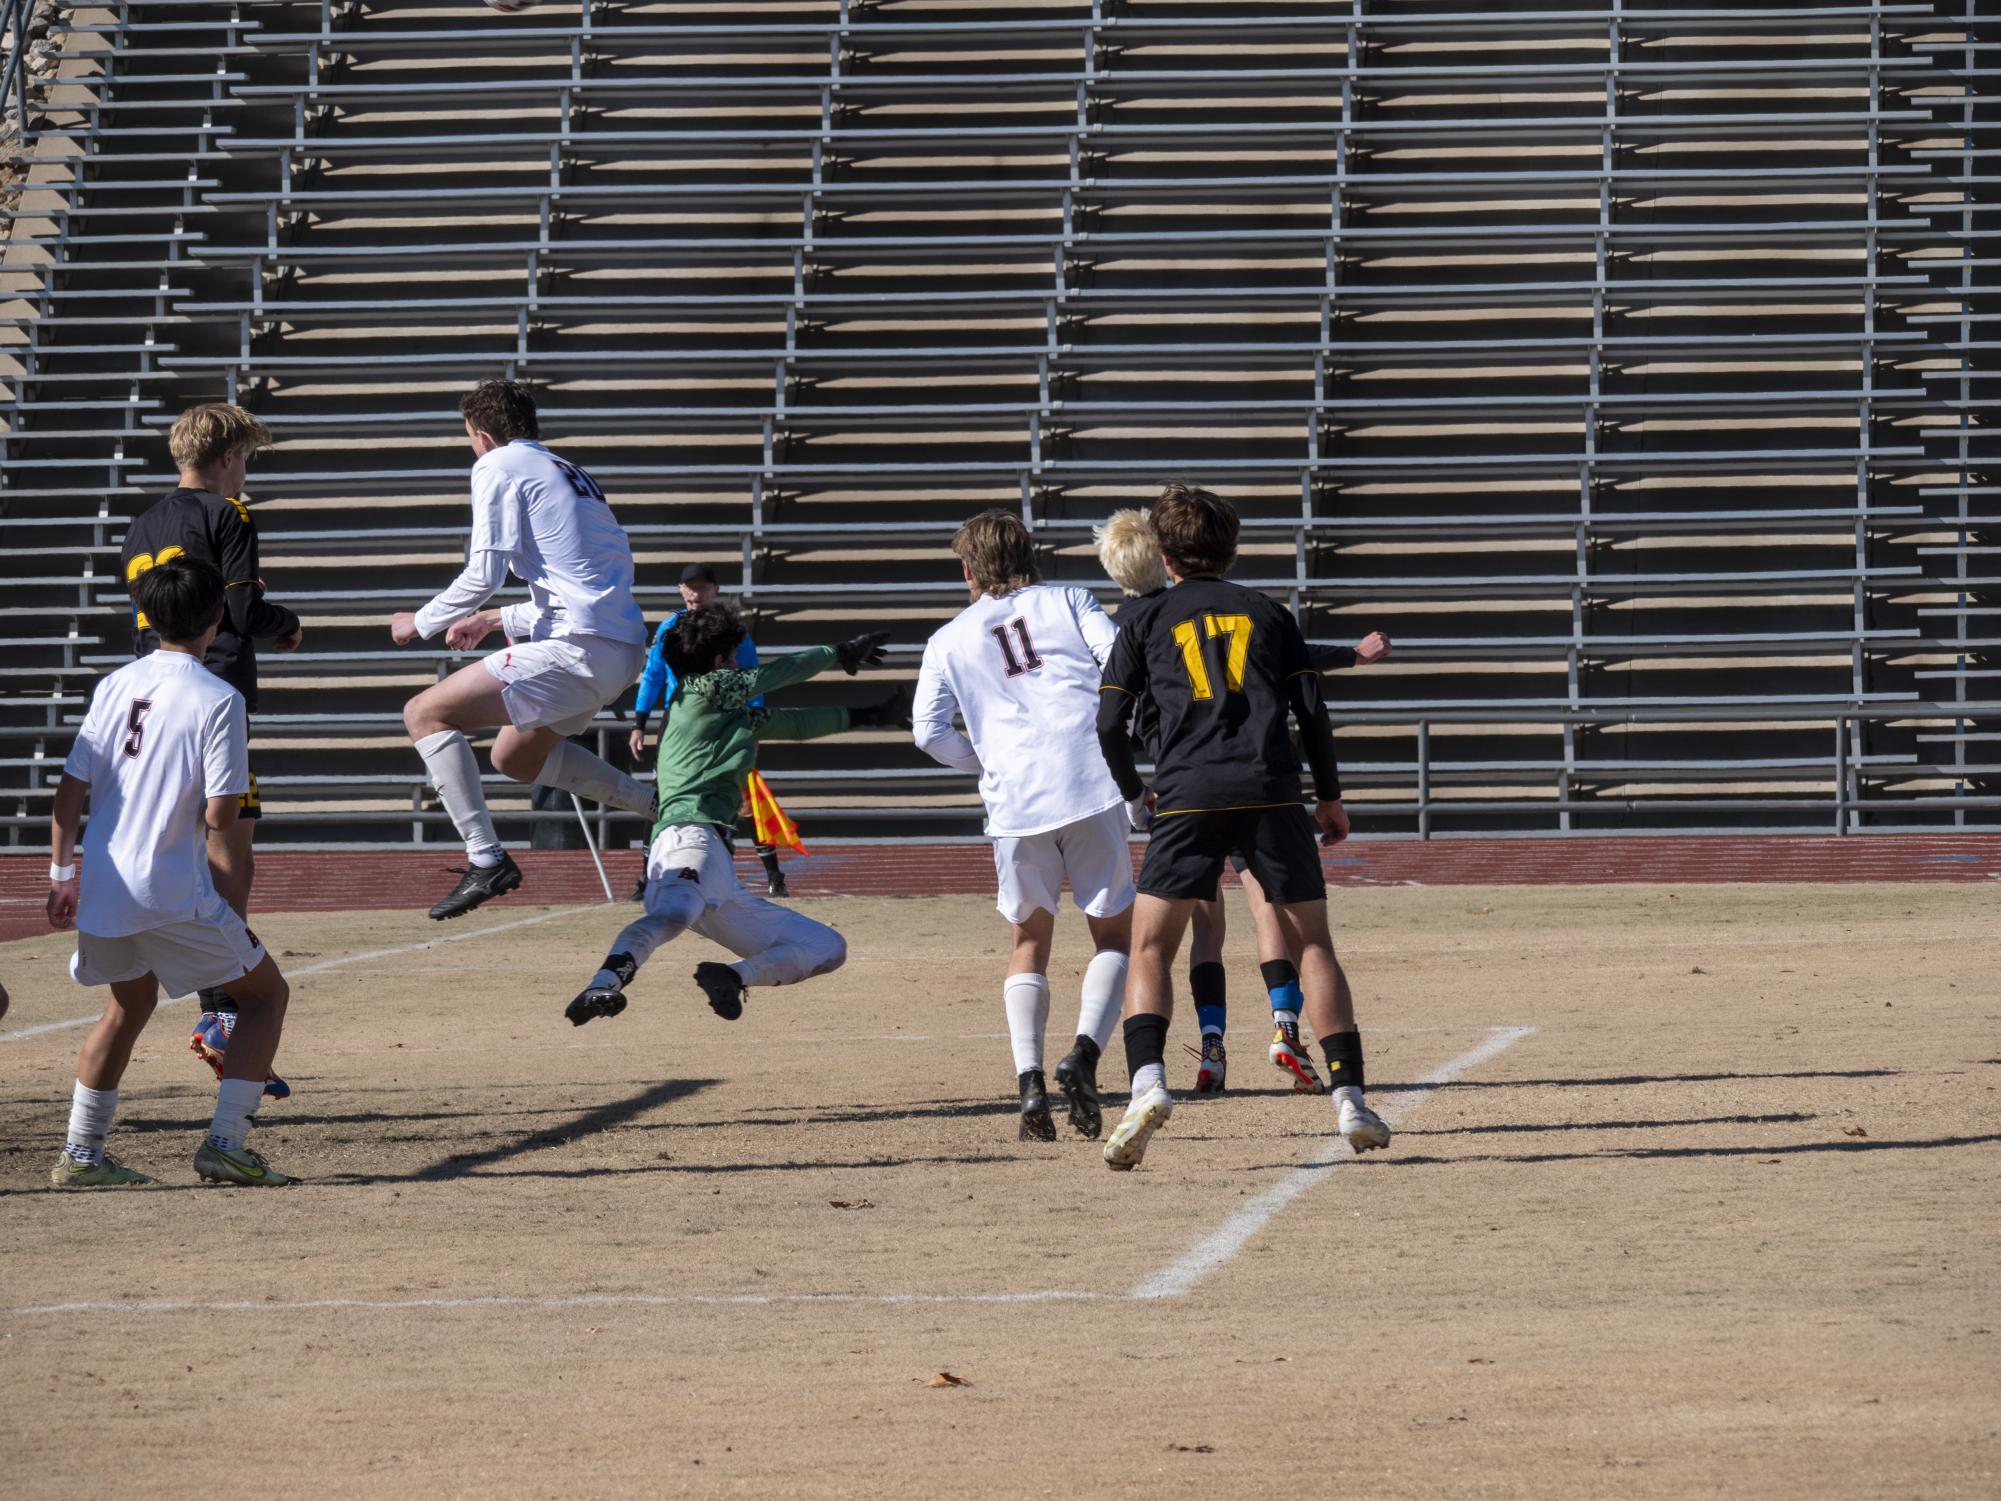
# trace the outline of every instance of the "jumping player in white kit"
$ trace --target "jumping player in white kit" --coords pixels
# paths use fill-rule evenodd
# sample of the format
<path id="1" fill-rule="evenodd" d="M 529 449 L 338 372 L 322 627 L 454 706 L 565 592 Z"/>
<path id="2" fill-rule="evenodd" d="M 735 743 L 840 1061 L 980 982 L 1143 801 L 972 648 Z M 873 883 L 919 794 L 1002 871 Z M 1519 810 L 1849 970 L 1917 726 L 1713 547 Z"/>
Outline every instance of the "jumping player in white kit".
<path id="1" fill-rule="evenodd" d="M 997 508 L 965 522 L 952 542 L 973 602 L 927 642 L 912 713 L 916 745 L 943 764 L 979 774 L 999 883 L 998 909 L 1013 927 L 1013 951 L 1003 995 L 1021 1100 L 1020 1138 L 1055 1139 L 1042 1065 L 1043 1037 L 1050 1001 L 1046 974 L 1061 886 L 1067 877 L 1097 949 L 1084 975 L 1075 1044 L 1054 1070 L 1075 1130 L 1093 1140 L 1103 1132 L 1095 1068 L 1123 1007 L 1134 897 L 1127 805 L 1095 747 L 1099 681 L 1117 633 L 1092 594 L 1081 588 L 1040 584 L 1031 536 L 1019 517 Z"/>
<path id="2" fill-rule="evenodd" d="M 478 458 L 472 470 L 473 524 L 468 560 L 458 579 L 419 611 L 394 614 L 390 633 L 399 646 L 444 633 L 449 647 L 473 651 L 497 628 L 506 634 L 508 647 L 460 670 L 408 701 L 404 723 L 467 850 L 469 864 L 456 887 L 429 910 L 433 919 L 454 918 L 522 884 L 521 871 L 497 839 L 467 734 L 500 726 L 491 755 L 496 770 L 518 782 L 558 788 L 631 813 L 648 814 L 653 800 L 646 786 L 569 740 L 639 677 L 646 655 L 646 627 L 632 592 L 634 571 L 629 542 L 593 478 L 541 445 L 534 402 L 513 382 L 488 380 L 460 401 L 466 433 Z M 492 610 L 481 608 L 511 573 L 529 586 L 530 601 Z"/>
<path id="3" fill-rule="evenodd" d="M 249 1186 L 281 1186 L 291 1181 L 246 1144 L 280 1038 L 290 990 L 270 956 L 213 884 L 206 834 L 230 828 L 250 787 L 245 701 L 237 689 L 203 665 L 224 613 L 223 574 L 204 560 L 183 555 L 138 575 L 132 592 L 158 638 L 158 649 L 101 680 L 67 759 L 52 809 L 51 926 L 78 933 L 70 974 L 82 985 L 110 987 L 110 1000 L 81 1050 L 66 1145 L 50 1174 L 57 1189 L 120 1187 L 155 1181 L 104 1152 L 131 1051 L 158 1003 L 161 985 L 176 996 L 218 986 L 237 1004 L 239 1016 L 223 1064 L 214 1118 L 193 1163 L 200 1178 Z M 77 828 L 87 798 L 91 808 L 80 878 L 74 858 Z"/>

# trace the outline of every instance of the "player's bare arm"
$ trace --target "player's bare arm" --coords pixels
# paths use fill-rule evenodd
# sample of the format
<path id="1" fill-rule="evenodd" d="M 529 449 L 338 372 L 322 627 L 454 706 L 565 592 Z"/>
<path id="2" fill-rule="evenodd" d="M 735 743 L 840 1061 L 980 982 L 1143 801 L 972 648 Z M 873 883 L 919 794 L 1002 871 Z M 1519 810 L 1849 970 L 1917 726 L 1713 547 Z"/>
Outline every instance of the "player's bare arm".
<path id="1" fill-rule="evenodd" d="M 75 858 L 78 830 L 89 791 L 89 783 L 66 773 L 60 779 L 53 802 L 51 818 L 51 868 L 47 912 L 52 927 L 58 930 L 73 928 L 80 890 Z"/>
<path id="2" fill-rule="evenodd" d="M 1322 845 L 1336 845 L 1350 835 L 1350 820 L 1342 804 L 1337 759 L 1317 673 L 1296 673 L 1286 684 L 1287 701 L 1300 730 L 1302 746 L 1313 778 L 1317 799 L 1314 817 Z"/>
<path id="3" fill-rule="evenodd" d="M 448 646 L 455 650 L 468 652 L 476 650 L 496 631 L 503 629 L 503 612 L 497 609 L 486 609 L 473 612 L 452 623 L 445 632 L 445 639 Z"/>

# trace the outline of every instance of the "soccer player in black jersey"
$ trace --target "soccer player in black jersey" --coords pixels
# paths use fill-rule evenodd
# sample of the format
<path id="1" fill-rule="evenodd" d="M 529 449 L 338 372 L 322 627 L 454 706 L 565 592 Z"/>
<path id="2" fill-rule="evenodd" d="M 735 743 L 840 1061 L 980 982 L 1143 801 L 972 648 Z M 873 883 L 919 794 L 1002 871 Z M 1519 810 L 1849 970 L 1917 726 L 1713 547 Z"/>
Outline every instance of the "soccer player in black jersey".
<path id="1" fill-rule="evenodd" d="M 226 584 L 224 617 L 203 659 L 206 667 L 241 692 L 249 713 L 257 709 L 257 642 L 264 641 L 280 653 L 297 649 L 303 632 L 295 612 L 265 600 L 259 562 L 257 530 L 243 493 L 246 470 L 255 452 L 271 443 L 268 429 L 253 414 L 233 404 L 210 404 L 187 410 L 174 424 L 168 436 L 169 451 L 179 471 L 179 486 L 132 521 L 122 551 L 123 576 L 129 590 L 151 568 L 183 556 L 207 562 L 221 572 Z M 252 842 L 262 803 L 254 773 L 240 801 L 238 820 L 230 829 L 208 833 L 207 852 L 216 889 L 240 918 L 246 916 L 254 872 Z M 221 1076 L 228 1037 L 235 1024 L 236 1006 L 224 990 L 202 991 L 203 1011 L 189 1046 Z M 134 656 L 146 656 L 158 648 L 159 638 L 134 604 Z M 287 1085 L 273 1074 L 265 1091 L 279 1099 L 290 1093 Z"/>
<path id="2" fill-rule="evenodd" d="M 1231 851 L 1228 864 L 1237 872 L 1256 933 L 1261 973 L 1272 1010 L 1274 1031 L 1267 1058 L 1291 1080 L 1295 1093 L 1326 1093 L 1297 1029 L 1302 1000 L 1295 957 L 1288 952 L 1277 919 L 1240 851 Z M 1194 1093 L 1221 1094 L 1227 1077 L 1227 975 L 1221 959 L 1228 926 L 1223 902 L 1199 900 L 1194 908 L 1189 956 L 1189 984 L 1201 1031 L 1201 1048 L 1184 1047 L 1198 1062 Z M 1145 512 L 1122 509 L 1093 530 L 1102 566 L 1127 597 L 1147 597 L 1168 587 L 1160 546 Z M 1320 672 L 1351 668 L 1385 659 L 1393 647 L 1387 633 L 1373 629 L 1352 647 L 1307 644 L 1307 663 Z M 1336 1011 L 1332 1033 L 1353 1029 L 1353 997 L 1337 956 L 1335 968 Z M 1151 718 L 1136 713 L 1132 730 L 1137 752 L 1150 762 L 1154 759 Z"/>
<path id="3" fill-rule="evenodd" d="M 1231 504 L 1202 489 L 1170 484 L 1152 508 L 1151 519 L 1173 587 L 1127 606 L 1103 680 L 1098 724 L 1101 749 L 1123 796 L 1149 801 L 1155 816 L 1139 882 L 1124 1026 L 1132 1093 L 1128 1111 L 1103 1152 L 1108 1166 L 1127 1171 L 1140 1163 L 1151 1135 L 1173 1112 L 1162 1063 L 1172 1000 L 1172 966 L 1196 901 L 1215 899 L 1224 859 L 1238 849 L 1274 907 L 1290 950 L 1299 955 L 1300 989 L 1327 1056 L 1342 1133 L 1357 1152 L 1388 1145 L 1389 1130 L 1364 1103 L 1359 1032 L 1333 1029 L 1336 973 L 1315 831 L 1329 844 L 1349 834 L 1331 732 L 1303 636 L 1291 614 L 1272 600 L 1222 577 L 1235 558 L 1239 522 Z M 1148 790 L 1137 772 L 1127 726 L 1135 707 L 1145 704 L 1154 718 L 1155 784 Z M 1286 723 L 1297 721 L 1318 798 L 1310 819 L 1300 803 L 1300 764 Z"/>

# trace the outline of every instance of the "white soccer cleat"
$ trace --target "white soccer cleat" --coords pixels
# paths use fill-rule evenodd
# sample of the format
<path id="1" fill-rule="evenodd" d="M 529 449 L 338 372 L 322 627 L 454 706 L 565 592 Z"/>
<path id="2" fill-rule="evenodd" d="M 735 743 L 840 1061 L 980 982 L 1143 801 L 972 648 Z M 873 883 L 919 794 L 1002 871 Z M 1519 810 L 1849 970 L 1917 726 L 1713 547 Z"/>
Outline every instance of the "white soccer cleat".
<path id="1" fill-rule="evenodd" d="M 1105 1163 L 1113 1170 L 1128 1171 L 1140 1165 L 1151 1135 L 1172 1116 L 1173 1099 L 1164 1087 L 1156 1086 L 1132 1100 L 1123 1118 L 1107 1142 L 1103 1152 Z"/>
<path id="2" fill-rule="evenodd" d="M 1345 1098 L 1338 1105 L 1338 1129 L 1356 1154 L 1386 1148 L 1391 1141 L 1392 1133 L 1387 1124 L 1364 1104 Z"/>

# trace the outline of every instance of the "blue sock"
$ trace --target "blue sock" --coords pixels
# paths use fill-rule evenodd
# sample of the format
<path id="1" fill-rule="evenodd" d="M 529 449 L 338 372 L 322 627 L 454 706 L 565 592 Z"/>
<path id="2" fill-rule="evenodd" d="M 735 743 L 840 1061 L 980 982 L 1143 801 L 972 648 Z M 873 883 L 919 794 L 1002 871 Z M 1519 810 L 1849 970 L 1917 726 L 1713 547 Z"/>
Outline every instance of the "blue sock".
<path id="1" fill-rule="evenodd" d="M 1261 964 L 1261 974 L 1267 987 L 1273 1011 L 1287 1011 L 1297 1015 L 1303 1007 L 1303 994 L 1300 987 L 1296 968 L 1289 960 L 1279 960 Z"/>
<path id="2" fill-rule="evenodd" d="M 1201 1032 L 1223 1033 L 1227 1031 L 1226 971 L 1221 963 L 1211 962 L 1192 966 L 1190 972 L 1190 985 L 1195 1003 Z"/>

